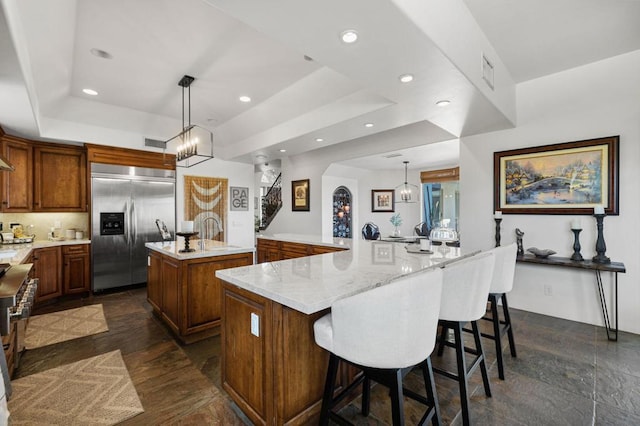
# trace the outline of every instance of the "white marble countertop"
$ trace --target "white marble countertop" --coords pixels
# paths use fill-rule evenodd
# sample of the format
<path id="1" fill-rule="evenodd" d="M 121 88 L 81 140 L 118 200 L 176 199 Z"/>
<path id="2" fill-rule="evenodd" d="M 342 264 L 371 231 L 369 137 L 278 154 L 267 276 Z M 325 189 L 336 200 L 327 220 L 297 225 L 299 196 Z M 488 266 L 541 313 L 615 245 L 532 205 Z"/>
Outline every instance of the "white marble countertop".
<path id="1" fill-rule="evenodd" d="M 222 270 L 216 271 L 216 277 L 242 288 L 304 313 L 311 314 L 330 307 L 334 301 L 388 283 L 397 278 L 439 266 L 476 253 L 446 246 L 432 246 L 432 254 L 406 252 L 406 244 L 355 239 L 349 241 L 350 250 Z M 312 244 L 317 244 L 317 240 L 306 240 L 302 237 L 294 241 Z M 271 239 L 279 239 L 274 235 Z"/>
<path id="2" fill-rule="evenodd" d="M 209 257 L 251 252 L 255 251 L 255 247 L 242 247 L 230 245 L 225 243 L 213 240 L 206 240 L 192 239 L 190 242 L 190 248 L 195 249 L 193 252 L 183 253 L 179 251 L 184 248 L 184 243 L 180 241 L 176 245 L 176 241 L 154 242 L 146 243 L 145 246 L 150 249 L 179 260 L 183 260 Z M 201 242 L 205 243 L 203 248 Z"/>
<path id="3" fill-rule="evenodd" d="M 25 261 L 33 249 L 66 245 L 87 244 L 92 242 L 88 239 L 81 239 L 79 240 L 73 239 L 61 240 L 56 241 L 44 240 L 37 240 L 32 243 L 8 244 L 4 244 L 0 245 L 0 263 L 9 263 L 12 265 L 20 264 Z"/>

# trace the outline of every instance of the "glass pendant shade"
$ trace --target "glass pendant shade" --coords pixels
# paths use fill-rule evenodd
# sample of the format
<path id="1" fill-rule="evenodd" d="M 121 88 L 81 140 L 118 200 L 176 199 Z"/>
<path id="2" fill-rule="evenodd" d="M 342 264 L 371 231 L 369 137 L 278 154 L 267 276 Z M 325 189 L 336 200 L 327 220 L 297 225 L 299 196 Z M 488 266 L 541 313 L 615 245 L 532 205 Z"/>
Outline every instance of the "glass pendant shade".
<path id="1" fill-rule="evenodd" d="M 412 184 L 408 183 L 407 174 L 408 161 L 404 161 L 405 169 L 405 179 L 403 184 L 399 185 L 395 188 L 395 200 L 396 204 L 401 203 L 418 203 L 418 198 L 419 190 L 417 186 Z"/>

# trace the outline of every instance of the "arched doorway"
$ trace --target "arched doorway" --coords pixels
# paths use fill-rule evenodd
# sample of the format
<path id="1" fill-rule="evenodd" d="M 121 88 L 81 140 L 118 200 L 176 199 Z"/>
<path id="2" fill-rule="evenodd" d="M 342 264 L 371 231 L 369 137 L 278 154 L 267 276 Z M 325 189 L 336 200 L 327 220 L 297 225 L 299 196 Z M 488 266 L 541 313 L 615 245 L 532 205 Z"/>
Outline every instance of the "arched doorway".
<path id="1" fill-rule="evenodd" d="M 333 192 L 333 237 L 340 238 L 352 238 L 352 198 L 351 193 L 345 186 L 340 186 Z"/>

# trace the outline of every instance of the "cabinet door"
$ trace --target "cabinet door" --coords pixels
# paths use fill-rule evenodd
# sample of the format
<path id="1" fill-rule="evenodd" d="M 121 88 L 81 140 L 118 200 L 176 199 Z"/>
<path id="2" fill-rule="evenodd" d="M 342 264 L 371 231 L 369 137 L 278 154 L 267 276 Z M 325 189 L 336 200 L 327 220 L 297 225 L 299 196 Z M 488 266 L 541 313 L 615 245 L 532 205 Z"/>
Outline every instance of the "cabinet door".
<path id="1" fill-rule="evenodd" d="M 39 283 L 36 295 L 36 302 L 40 302 L 63 295 L 62 290 L 60 273 L 61 255 L 60 246 L 51 247 L 35 249 L 33 257 L 34 263 L 34 273 L 35 277 L 39 278 Z"/>
<path id="2" fill-rule="evenodd" d="M 69 246 L 63 246 L 62 250 L 63 256 L 63 286 L 64 294 L 84 293 L 90 291 L 90 265 L 88 245 L 73 245 Z"/>
<path id="3" fill-rule="evenodd" d="M 173 328 L 174 332 L 179 333 L 180 304 L 180 261 L 164 256 L 163 255 L 161 263 L 161 279 L 162 299 L 161 309 L 163 317 L 168 323 L 169 326 Z"/>
<path id="4" fill-rule="evenodd" d="M 3 155 L 15 169 L 13 172 L 8 172 L 0 173 L 2 177 L 2 206 L 1 210 L 4 212 L 28 212 L 32 210 L 33 194 L 32 188 L 33 164 L 33 152 L 31 144 L 24 142 L 4 139 L 2 143 L 2 147 Z"/>
<path id="5" fill-rule="evenodd" d="M 35 146 L 34 151 L 35 168 L 34 173 L 35 177 L 33 211 L 42 211 L 87 212 L 87 204 L 86 183 L 87 179 L 86 168 L 86 154 L 84 149 L 43 146 Z"/>
<path id="6" fill-rule="evenodd" d="M 182 333 L 191 333 L 212 327 L 222 317 L 221 290 L 222 282 L 215 275 L 214 271 L 242 266 L 251 265 L 253 261 L 253 257 L 251 253 L 221 256 L 183 262 L 183 282 L 186 288 L 186 298 L 183 308 L 186 313 L 187 322 L 185 329 L 181 330 Z"/>
<path id="7" fill-rule="evenodd" d="M 148 252 L 147 279 L 147 299 L 156 312 L 161 312 L 162 300 L 161 274 L 162 264 L 162 256 L 158 253 L 150 249 Z"/>

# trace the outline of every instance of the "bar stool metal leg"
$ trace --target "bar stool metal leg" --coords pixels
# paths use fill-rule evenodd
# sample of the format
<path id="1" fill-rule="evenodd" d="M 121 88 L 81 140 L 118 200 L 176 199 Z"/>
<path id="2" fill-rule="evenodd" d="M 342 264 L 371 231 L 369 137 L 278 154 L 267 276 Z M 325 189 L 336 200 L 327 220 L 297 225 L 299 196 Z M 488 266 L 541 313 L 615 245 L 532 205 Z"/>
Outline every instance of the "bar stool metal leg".
<path id="1" fill-rule="evenodd" d="M 505 319 L 505 323 L 507 328 L 507 333 L 509 342 L 511 357 L 517 357 L 515 343 L 513 333 L 513 328 L 508 307 L 507 299 L 506 294 L 502 294 L 502 301 L 503 311 Z"/>

